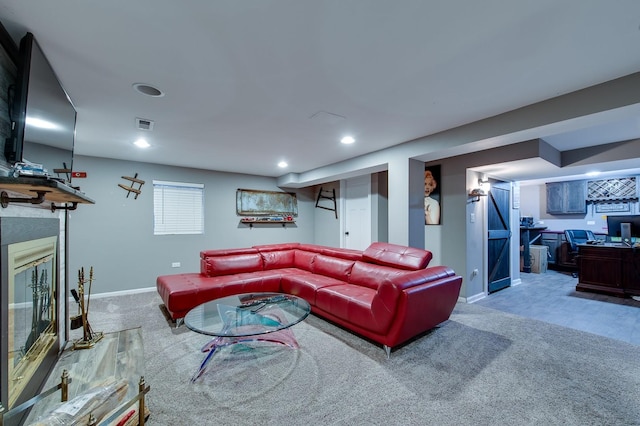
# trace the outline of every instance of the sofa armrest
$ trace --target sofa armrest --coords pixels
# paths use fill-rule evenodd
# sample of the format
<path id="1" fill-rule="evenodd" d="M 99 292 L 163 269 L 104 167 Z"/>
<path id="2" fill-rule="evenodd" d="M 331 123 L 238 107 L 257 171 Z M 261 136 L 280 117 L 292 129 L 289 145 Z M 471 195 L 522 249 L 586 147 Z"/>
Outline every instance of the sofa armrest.
<path id="1" fill-rule="evenodd" d="M 451 268 L 444 266 L 435 266 L 433 267 L 429 267 L 425 269 L 409 272 L 398 276 L 392 277 L 388 281 L 400 290 L 404 290 L 413 287 L 427 283 L 437 281 L 444 278 L 456 276 L 455 272 Z"/>
<path id="2" fill-rule="evenodd" d="M 442 279 L 456 277 L 455 273 L 452 269 L 445 266 L 437 266 L 421 270 L 408 272 L 400 275 L 392 276 L 385 278 L 378 288 L 373 303 L 373 310 L 381 310 L 387 313 L 394 313 L 396 308 L 396 304 L 399 298 L 400 293 L 419 289 L 423 287 L 427 287 L 432 283 L 440 283 L 447 280 Z"/>
<path id="3" fill-rule="evenodd" d="M 399 295 L 395 318 L 385 338 L 387 346 L 393 347 L 431 329 L 449 318 L 458 299 L 463 277 L 457 275 L 447 267 L 433 267 L 423 271 L 415 271 L 421 274 L 411 273 L 411 280 L 394 278 Z"/>
<path id="4" fill-rule="evenodd" d="M 390 336 L 394 336 L 392 340 L 398 338 L 405 339 L 426 330 L 447 319 L 457 300 L 462 279 L 450 268 L 443 266 L 439 266 L 417 271 L 413 271 L 387 278 L 380 284 L 374 297 L 371 305 L 373 316 L 383 327 L 390 327 Z"/>

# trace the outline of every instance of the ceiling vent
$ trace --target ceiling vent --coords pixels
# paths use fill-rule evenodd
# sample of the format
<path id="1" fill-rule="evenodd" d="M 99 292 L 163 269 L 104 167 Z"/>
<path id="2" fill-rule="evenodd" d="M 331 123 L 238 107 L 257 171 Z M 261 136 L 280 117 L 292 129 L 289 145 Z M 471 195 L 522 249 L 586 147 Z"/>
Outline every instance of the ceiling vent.
<path id="1" fill-rule="evenodd" d="M 154 121 L 152 120 L 144 119 L 140 118 L 136 118 L 136 126 L 138 130 L 152 131 L 154 126 Z"/>

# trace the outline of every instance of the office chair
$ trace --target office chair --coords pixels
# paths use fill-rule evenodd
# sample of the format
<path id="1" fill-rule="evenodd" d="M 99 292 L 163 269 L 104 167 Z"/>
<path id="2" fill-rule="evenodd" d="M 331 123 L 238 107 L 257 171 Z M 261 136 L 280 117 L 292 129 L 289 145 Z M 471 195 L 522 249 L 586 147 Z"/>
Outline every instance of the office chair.
<path id="1" fill-rule="evenodd" d="M 569 254 L 571 262 L 576 264 L 576 271 L 572 272 L 572 275 L 575 279 L 578 275 L 578 265 L 576 259 L 578 252 L 577 244 L 584 244 L 588 241 L 592 241 L 596 239 L 592 231 L 588 230 L 570 230 L 564 230 L 566 242 L 569 246 L 568 254 Z"/>

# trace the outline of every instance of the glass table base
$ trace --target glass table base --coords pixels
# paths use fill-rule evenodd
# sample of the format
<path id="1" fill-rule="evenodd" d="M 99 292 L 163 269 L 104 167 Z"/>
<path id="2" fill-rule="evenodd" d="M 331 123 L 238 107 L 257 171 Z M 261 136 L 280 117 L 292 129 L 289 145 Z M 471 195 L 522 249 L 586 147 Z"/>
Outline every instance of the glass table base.
<path id="1" fill-rule="evenodd" d="M 208 352 L 201 363 L 199 368 L 193 376 L 190 382 L 194 382 L 202 376 L 208 369 L 209 363 L 215 354 L 222 348 L 233 345 L 250 342 L 269 342 L 284 345 L 296 349 L 300 348 L 292 331 L 289 328 L 269 333 L 249 336 L 235 337 L 231 337 L 217 336 L 202 347 L 201 352 Z"/>

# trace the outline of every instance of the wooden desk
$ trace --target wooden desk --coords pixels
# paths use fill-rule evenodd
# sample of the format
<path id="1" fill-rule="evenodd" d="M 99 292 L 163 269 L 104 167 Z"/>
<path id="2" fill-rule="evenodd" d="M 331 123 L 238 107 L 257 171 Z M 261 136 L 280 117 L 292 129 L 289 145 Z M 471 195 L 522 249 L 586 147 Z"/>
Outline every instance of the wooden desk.
<path id="1" fill-rule="evenodd" d="M 579 281 L 575 290 L 603 292 L 623 297 L 630 295 L 640 295 L 640 248 L 631 248 L 626 246 L 610 244 L 600 245 L 584 245 L 578 245 L 578 255 L 577 260 L 579 271 Z"/>

